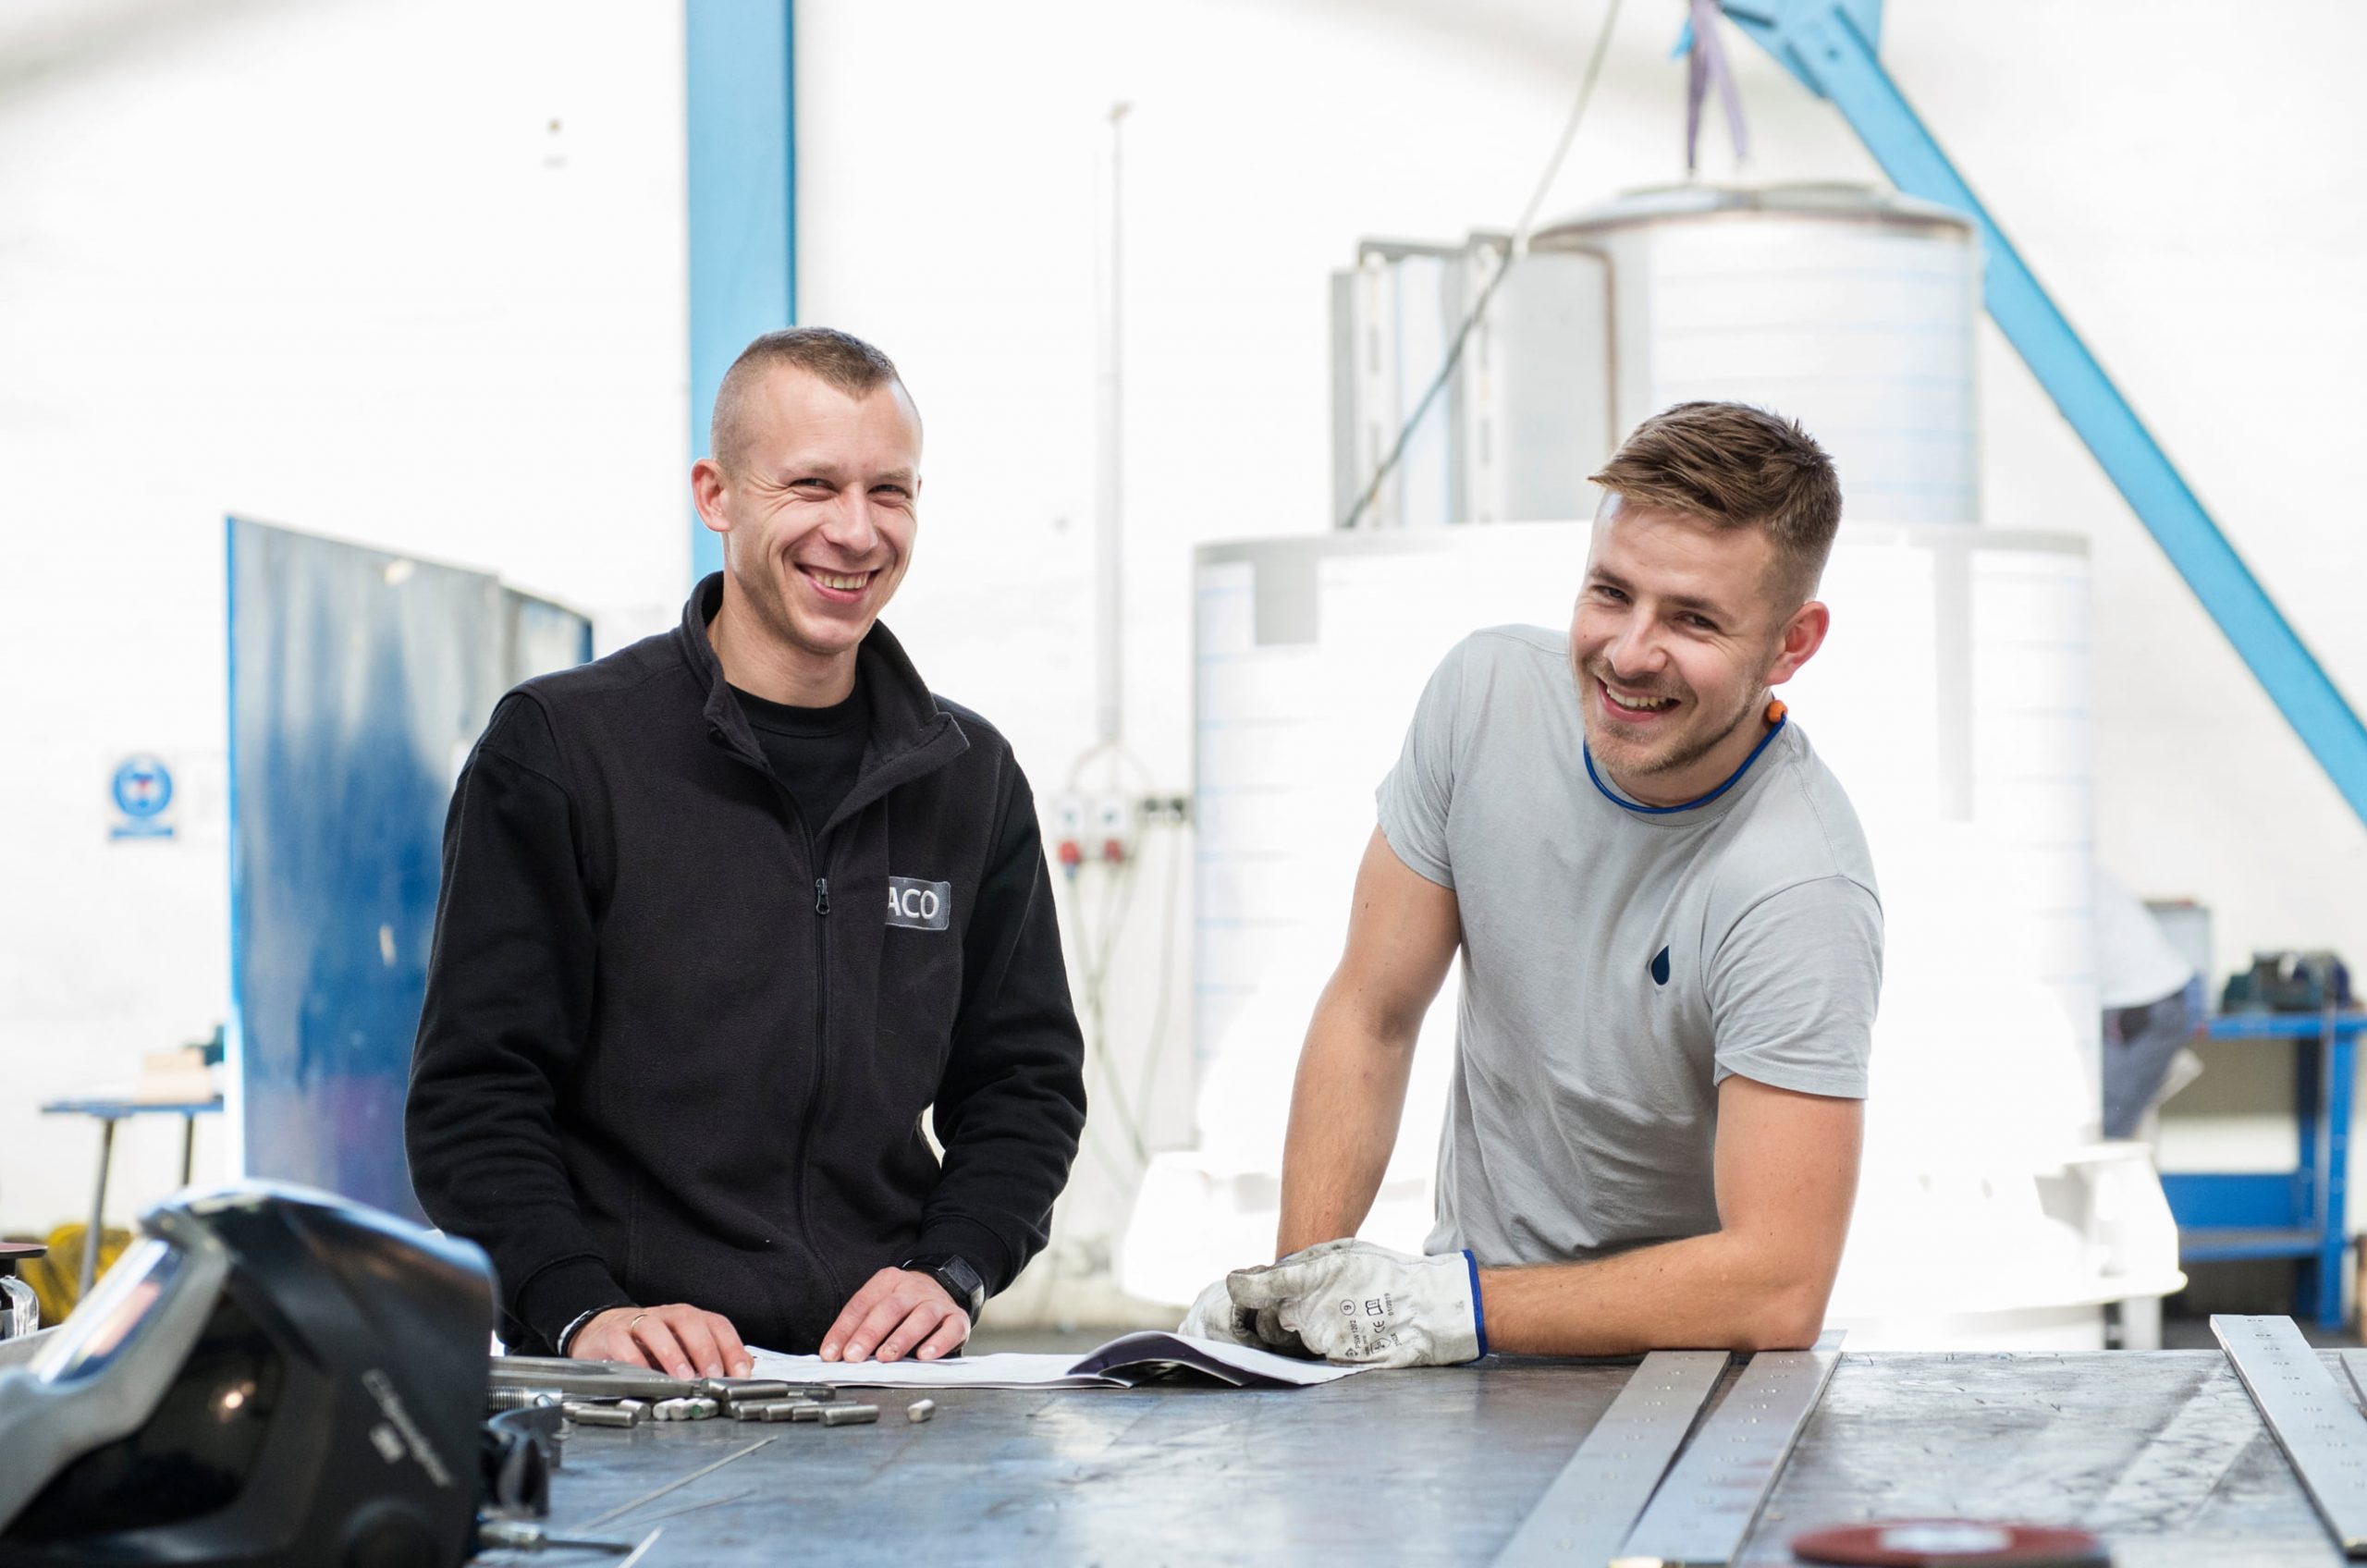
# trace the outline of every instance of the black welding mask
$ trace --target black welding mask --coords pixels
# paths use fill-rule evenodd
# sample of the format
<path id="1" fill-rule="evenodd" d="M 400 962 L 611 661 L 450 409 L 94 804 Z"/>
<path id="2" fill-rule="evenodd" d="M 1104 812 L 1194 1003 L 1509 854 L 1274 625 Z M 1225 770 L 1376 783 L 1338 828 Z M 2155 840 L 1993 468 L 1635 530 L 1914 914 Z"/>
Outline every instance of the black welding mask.
<path id="1" fill-rule="evenodd" d="M 481 1490 L 479 1450 L 493 1319 L 491 1269 L 480 1249 L 330 1195 L 290 1187 L 251 1183 L 174 1198 L 142 1216 L 143 1236 L 62 1326 L 25 1341 L 0 1342 L 0 1568 L 166 1563 L 236 1568 L 445 1568 L 466 1559 Z"/>

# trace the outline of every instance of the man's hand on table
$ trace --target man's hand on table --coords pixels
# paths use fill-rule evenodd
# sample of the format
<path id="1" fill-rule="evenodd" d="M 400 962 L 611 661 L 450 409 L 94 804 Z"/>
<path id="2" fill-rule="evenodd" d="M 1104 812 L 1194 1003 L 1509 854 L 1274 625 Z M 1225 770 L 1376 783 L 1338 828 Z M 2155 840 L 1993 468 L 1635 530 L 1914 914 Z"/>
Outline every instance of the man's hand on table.
<path id="1" fill-rule="evenodd" d="M 754 1364 L 730 1322 L 723 1317 L 681 1303 L 653 1307 L 625 1306 L 609 1309 L 593 1317 L 568 1341 L 567 1354 L 572 1358 L 614 1361 L 645 1367 L 679 1378 L 752 1376 Z"/>
<path id="2" fill-rule="evenodd" d="M 967 1340 L 972 1325 L 968 1313 L 931 1274 L 889 1268 L 880 1269 L 852 1298 L 825 1334 L 819 1353 L 823 1360 L 895 1362 L 908 1354 L 919 1360 L 934 1360 L 951 1353 Z"/>
<path id="3" fill-rule="evenodd" d="M 1340 1239 L 1306 1248 L 1269 1266 L 1234 1270 L 1223 1283 L 1231 1309 L 1229 1328 L 1247 1330 L 1258 1348 L 1326 1359 L 1334 1363 L 1400 1366 L 1465 1363 L 1486 1354 L 1485 1332 L 1472 1259 L 1466 1252 L 1417 1258 L 1354 1239 Z M 1194 1310 L 1195 1318 L 1223 1320 L 1206 1292 Z"/>

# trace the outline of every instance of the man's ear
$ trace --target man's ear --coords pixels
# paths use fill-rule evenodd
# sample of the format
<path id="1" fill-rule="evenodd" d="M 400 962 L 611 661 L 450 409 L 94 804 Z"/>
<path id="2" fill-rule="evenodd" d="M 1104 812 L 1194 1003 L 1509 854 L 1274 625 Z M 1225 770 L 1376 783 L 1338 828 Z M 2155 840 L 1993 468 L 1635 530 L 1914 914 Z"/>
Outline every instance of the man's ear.
<path id="1" fill-rule="evenodd" d="M 1776 658 L 1763 680 L 1770 688 L 1791 679 L 1819 650 L 1829 630 L 1830 613 L 1827 605 L 1812 600 L 1804 603 L 1787 620 L 1780 635 Z"/>
<path id="2" fill-rule="evenodd" d="M 700 458 L 693 465 L 692 479 L 694 507 L 705 525 L 719 534 L 728 534 L 732 528 L 722 502 L 726 486 L 726 474 L 715 458 Z"/>

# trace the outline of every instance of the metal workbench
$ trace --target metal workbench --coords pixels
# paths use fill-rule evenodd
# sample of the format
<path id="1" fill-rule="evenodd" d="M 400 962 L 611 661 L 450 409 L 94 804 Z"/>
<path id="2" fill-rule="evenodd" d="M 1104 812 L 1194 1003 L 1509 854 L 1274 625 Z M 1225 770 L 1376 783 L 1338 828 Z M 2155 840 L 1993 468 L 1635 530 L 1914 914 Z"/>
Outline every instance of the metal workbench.
<path id="1" fill-rule="evenodd" d="M 936 1392 L 937 1418 L 917 1426 L 901 1418 L 908 1394 L 878 1390 L 884 1419 L 874 1427 L 756 1426 L 714 1421 L 579 1432 L 570 1439 L 549 1523 L 557 1534 L 763 1437 L 770 1446 L 590 1533 L 632 1541 L 664 1528 L 643 1568 L 823 1561 L 836 1568 L 940 1562 L 1122 1565 L 1488 1563 L 1624 1384 L 1626 1366 L 1496 1359 L 1467 1368 L 1370 1373 L 1321 1388 L 1273 1392 L 1187 1390 Z M 1935 1513 L 2079 1525 L 2104 1535 L 2121 1568 L 2286 1568 L 2342 1562 L 2223 1356 L 2214 1351 L 2054 1354 L 1846 1354 L 1739 1562 L 1790 1564 L 1790 1536 L 1819 1525 Z M 675 1514 L 688 1504 L 743 1493 L 740 1501 Z"/>

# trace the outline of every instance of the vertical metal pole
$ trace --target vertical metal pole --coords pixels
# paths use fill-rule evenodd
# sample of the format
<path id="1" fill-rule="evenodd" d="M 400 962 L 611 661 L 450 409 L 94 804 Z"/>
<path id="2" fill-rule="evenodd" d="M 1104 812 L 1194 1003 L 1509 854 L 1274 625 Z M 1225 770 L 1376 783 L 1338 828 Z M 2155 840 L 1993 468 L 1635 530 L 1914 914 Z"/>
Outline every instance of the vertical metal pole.
<path id="1" fill-rule="evenodd" d="M 104 1231 L 104 1207 L 110 1169 L 112 1145 L 117 1121 L 113 1117 L 102 1116 L 100 1120 L 102 1129 L 97 1177 L 92 1207 L 80 1267 L 76 1305 L 88 1297 L 94 1280 Z"/>
<path id="2" fill-rule="evenodd" d="M 1100 349 L 1097 392 L 1096 717 L 1098 743 L 1113 746 L 1122 736 L 1122 414 L 1123 242 L 1122 123 L 1132 105 L 1121 101 L 1109 109 L 1107 230 L 1101 250 Z"/>
<path id="3" fill-rule="evenodd" d="M 685 31 L 691 453 L 705 454 L 714 398 L 726 370 L 752 338 L 796 321 L 793 13 L 792 0 L 685 0 Z M 721 569 L 721 542 L 693 516 L 690 519 L 693 579 Z"/>
<path id="4" fill-rule="evenodd" d="M 2331 1005 L 2323 1015 L 2322 1058 L 2325 1064 L 2325 1080 L 2321 1097 L 2326 1122 L 2320 1153 L 2321 1170 L 2317 1320 L 2324 1329 L 2339 1329 L 2344 1320 L 2345 1258 L 2348 1251 L 2347 1209 L 2348 1142 L 2355 1085 L 2355 1035 L 2342 1030 Z"/>
<path id="5" fill-rule="evenodd" d="M 184 1134 L 179 1183 L 183 1189 L 192 1182 L 194 1141 L 197 1114 L 192 1111 L 184 1113 Z"/>

